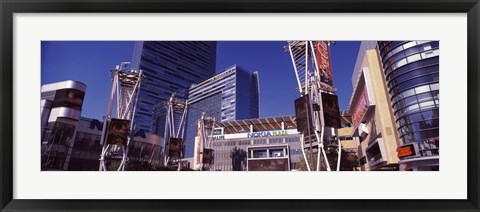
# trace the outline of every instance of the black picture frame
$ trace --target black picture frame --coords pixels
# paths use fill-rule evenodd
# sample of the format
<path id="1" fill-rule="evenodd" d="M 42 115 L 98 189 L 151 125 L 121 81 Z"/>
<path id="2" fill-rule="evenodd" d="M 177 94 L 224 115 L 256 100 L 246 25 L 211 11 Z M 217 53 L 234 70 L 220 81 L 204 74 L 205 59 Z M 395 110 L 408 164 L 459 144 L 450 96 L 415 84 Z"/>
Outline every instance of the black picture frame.
<path id="1" fill-rule="evenodd" d="M 478 114 L 479 76 L 479 20 L 480 6 L 478 0 L 414 0 L 410 1 L 392 0 L 333 0 L 258 0 L 254 1 L 240 0 L 113 0 L 71 0 L 0 0 L 1 22 L 1 55 L 0 59 L 1 69 L 0 73 L 1 87 L 0 98 L 1 102 L 0 111 L 1 126 L 0 131 L 1 140 L 0 145 L 0 211 L 65 211 L 69 210 L 86 211 L 221 211 L 373 211 L 395 210 L 402 211 L 479 211 L 479 145 Z M 213 13 L 225 12 L 240 13 L 256 13 L 260 12 L 275 13 L 285 12 L 308 13 L 416 13 L 467 13 L 468 39 L 468 151 L 468 198 L 464 200 L 342 200 L 203 200 L 46 200 L 25 200 L 13 199 L 13 159 L 12 155 L 13 139 L 13 112 L 15 108 L 13 100 L 13 15 L 16 13 L 122 13 L 127 12 L 150 13 L 202 13 L 206 12 Z"/>

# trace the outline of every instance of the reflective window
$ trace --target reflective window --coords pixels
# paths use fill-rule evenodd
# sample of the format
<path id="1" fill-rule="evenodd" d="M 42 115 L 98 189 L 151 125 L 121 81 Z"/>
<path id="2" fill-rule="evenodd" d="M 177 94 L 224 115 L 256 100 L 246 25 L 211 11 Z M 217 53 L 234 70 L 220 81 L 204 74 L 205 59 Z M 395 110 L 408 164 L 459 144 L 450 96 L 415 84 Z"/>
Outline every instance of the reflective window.
<path id="1" fill-rule="evenodd" d="M 390 75 L 388 81 L 390 81 L 388 86 L 392 86 L 392 83 L 401 82 L 405 81 L 412 78 L 416 77 L 420 75 L 423 75 L 431 73 L 438 72 L 438 66 L 431 66 L 427 67 L 418 69 L 412 70 L 408 72 L 403 73 L 395 72 L 395 74 Z"/>
<path id="2" fill-rule="evenodd" d="M 430 110 L 422 112 L 422 114 L 425 120 L 430 119 L 438 119 L 439 117 L 439 113 L 438 109 L 434 110 Z"/>
<path id="3" fill-rule="evenodd" d="M 416 87 L 415 90 L 416 93 L 421 93 L 426 92 L 430 90 L 429 87 L 430 89 L 429 85 L 423 85 L 425 86 Z"/>
<path id="4" fill-rule="evenodd" d="M 438 119 L 433 119 L 435 120 L 427 120 L 413 123 L 402 126 L 404 127 L 399 128 L 400 136 L 403 136 L 410 133 L 419 132 L 424 132 L 427 130 L 436 130 L 438 128 L 439 124 Z M 427 133 L 431 133 L 430 131 Z"/>
<path id="5" fill-rule="evenodd" d="M 434 99 L 438 100 L 439 98 L 439 90 L 434 90 L 436 91 L 432 91 L 431 94 L 432 95 Z"/>
<path id="6" fill-rule="evenodd" d="M 416 96 L 413 96 L 409 97 L 405 99 L 404 98 L 405 106 L 409 106 L 409 105 L 417 103 L 417 101 Z"/>
<path id="7" fill-rule="evenodd" d="M 421 59 L 421 58 L 420 54 L 415 54 L 411 56 L 406 57 L 408 58 L 407 59 L 409 63 L 414 62 Z"/>
<path id="8" fill-rule="evenodd" d="M 422 50 L 425 51 L 433 49 L 432 48 L 431 44 L 430 43 L 426 43 L 428 44 L 422 45 Z"/>
<path id="9" fill-rule="evenodd" d="M 415 112 L 419 110 L 419 105 L 417 104 L 413 104 L 415 105 L 408 106 L 406 112 Z"/>
<path id="10" fill-rule="evenodd" d="M 413 48 L 406 49 L 404 52 L 404 54 L 407 56 L 411 56 L 409 55 L 415 54 L 419 52 L 419 48 L 417 47 L 411 47 Z"/>
<path id="11" fill-rule="evenodd" d="M 417 96 L 418 102 L 423 102 L 427 101 L 432 100 L 432 94 L 429 92 L 425 93 L 419 94 Z"/>
<path id="12" fill-rule="evenodd" d="M 395 92 L 397 92 L 408 89 L 420 84 L 423 84 L 435 81 L 438 81 L 438 73 L 434 73 L 434 74 L 427 75 L 416 78 L 403 82 L 396 86 L 391 89 L 390 93 L 393 94 L 392 91 Z M 421 88 L 425 90 L 430 88 L 429 87 L 427 84 L 425 88 Z M 419 92 L 417 91 L 417 93 L 421 93 Z"/>
<path id="13" fill-rule="evenodd" d="M 421 121 L 423 118 L 422 119 L 422 114 L 420 113 L 416 113 L 412 114 L 408 116 L 409 122 L 409 123 Z"/>
<path id="14" fill-rule="evenodd" d="M 432 57 L 434 58 L 430 58 L 418 61 L 414 63 L 410 63 L 404 66 L 397 69 L 390 67 L 388 67 L 388 64 L 383 64 L 387 67 L 385 71 L 386 71 L 386 73 L 387 79 L 391 79 L 389 77 L 390 74 L 394 74 L 391 72 L 394 71 L 398 74 L 400 73 L 404 73 L 414 69 L 425 67 L 425 66 L 438 65 L 439 61 L 439 58 L 437 57 Z"/>
<path id="15" fill-rule="evenodd" d="M 406 49 L 407 49 L 416 45 L 417 45 L 416 41 L 412 41 L 410 42 L 409 42 L 403 45 L 403 48 Z"/>

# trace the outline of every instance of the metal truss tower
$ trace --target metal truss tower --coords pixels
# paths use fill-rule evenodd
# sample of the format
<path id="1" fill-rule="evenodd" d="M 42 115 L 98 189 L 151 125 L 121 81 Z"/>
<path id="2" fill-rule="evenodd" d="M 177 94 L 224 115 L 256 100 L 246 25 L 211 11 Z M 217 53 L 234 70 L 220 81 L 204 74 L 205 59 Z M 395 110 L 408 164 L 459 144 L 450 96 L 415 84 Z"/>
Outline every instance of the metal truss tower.
<path id="1" fill-rule="evenodd" d="M 189 105 L 188 100 L 183 100 L 176 97 L 174 92 L 170 99 L 165 103 L 166 111 L 166 121 L 164 135 L 164 143 L 165 141 L 164 150 L 164 160 L 165 166 L 171 165 L 172 166 L 177 166 L 178 170 L 182 169 L 181 160 L 183 157 L 184 143 L 184 139 L 186 119 L 187 114 Z M 176 125 L 175 120 L 175 114 L 181 114 L 180 124 Z"/>
<path id="2" fill-rule="evenodd" d="M 328 172 L 332 170 L 328 161 L 326 152 L 334 149 L 338 149 L 338 157 L 336 170 L 339 171 L 340 165 L 341 147 L 336 127 L 326 126 L 325 111 L 331 108 L 325 108 L 324 100 L 326 96 L 333 96 L 336 98 L 331 77 L 331 70 L 329 64 L 329 48 L 330 42 L 322 41 L 288 41 L 288 49 L 286 49 L 290 54 L 294 69 L 298 85 L 298 91 L 302 97 L 295 101 L 296 108 L 302 108 L 300 114 L 304 117 L 300 117 L 297 113 L 297 128 L 303 133 L 302 146 L 302 152 L 308 171 L 321 171 L 321 163 L 325 164 L 325 168 Z M 326 73 L 326 68 L 329 68 L 330 74 Z M 304 125 L 301 130 L 298 125 Z M 339 144 L 333 144 L 336 139 Z M 338 109 L 338 99 L 336 105 Z M 318 55 L 323 58 L 317 58 Z"/>
<path id="3" fill-rule="evenodd" d="M 197 144 L 195 145 L 197 154 L 196 152 L 194 160 L 195 165 L 194 169 L 206 171 L 210 171 L 210 165 L 213 164 L 214 155 L 214 151 L 212 148 L 212 136 L 214 131 L 215 125 L 215 118 L 209 117 L 205 117 L 205 112 L 203 112 L 202 117 L 198 120 L 197 125 L 198 129 L 197 134 Z"/>
<path id="4" fill-rule="evenodd" d="M 110 75 L 112 79 L 112 87 L 107 114 L 104 118 L 104 122 L 102 130 L 101 140 L 100 142 L 103 146 L 100 158 L 100 162 L 99 171 L 107 171 L 106 159 L 117 159 L 121 158 L 121 160 L 117 171 L 123 171 L 128 160 L 128 146 L 133 138 L 134 122 L 134 115 L 136 110 L 139 93 L 143 81 L 145 77 L 141 70 L 134 70 L 128 69 L 130 62 L 123 62 L 119 65 L 117 65 L 115 69 L 110 71 Z M 112 117 L 112 111 L 115 99 L 116 99 L 116 107 L 115 118 Z"/>

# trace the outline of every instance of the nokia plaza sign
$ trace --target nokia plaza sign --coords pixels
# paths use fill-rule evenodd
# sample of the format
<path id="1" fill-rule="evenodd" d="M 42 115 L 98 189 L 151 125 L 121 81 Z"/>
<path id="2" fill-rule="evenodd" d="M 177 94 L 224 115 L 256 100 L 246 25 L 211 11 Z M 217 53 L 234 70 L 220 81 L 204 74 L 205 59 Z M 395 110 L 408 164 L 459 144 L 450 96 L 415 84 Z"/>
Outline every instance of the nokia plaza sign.
<path id="1" fill-rule="evenodd" d="M 288 132 L 285 130 L 280 130 L 276 131 L 267 131 L 257 132 L 247 133 L 247 137 L 250 138 L 262 137 L 279 136 L 284 136 L 288 135 Z"/>
<path id="2" fill-rule="evenodd" d="M 267 137 L 284 136 L 298 134 L 297 130 L 295 129 L 288 129 L 286 130 L 280 130 L 264 131 L 254 132 L 242 133 L 224 134 L 222 130 L 220 133 L 220 131 L 212 133 L 209 137 L 213 138 L 213 140 L 237 139 L 240 138 L 258 138 Z"/>

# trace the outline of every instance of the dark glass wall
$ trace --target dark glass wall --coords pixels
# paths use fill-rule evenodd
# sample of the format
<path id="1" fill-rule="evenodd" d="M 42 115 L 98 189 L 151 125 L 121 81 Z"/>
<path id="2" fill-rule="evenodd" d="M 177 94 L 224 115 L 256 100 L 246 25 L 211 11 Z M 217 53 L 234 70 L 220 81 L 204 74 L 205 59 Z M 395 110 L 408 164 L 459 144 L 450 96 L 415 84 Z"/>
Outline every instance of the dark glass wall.
<path id="1" fill-rule="evenodd" d="M 213 80 L 207 80 L 198 84 L 190 89 L 189 96 L 190 107 L 188 111 L 185 135 L 185 157 L 193 157 L 194 153 L 194 148 L 195 136 L 197 136 L 197 120 L 201 118 L 203 111 L 207 117 L 214 117 L 217 122 L 223 121 L 247 119 L 259 117 L 259 100 L 258 76 L 256 72 L 251 73 L 247 70 L 239 66 L 235 65 L 228 68 L 223 72 L 216 75 Z"/>
<path id="2" fill-rule="evenodd" d="M 163 127 L 156 127 L 161 132 L 155 132 L 151 124 L 155 125 L 153 118 L 153 112 L 154 106 L 169 99 L 172 93 L 176 93 L 181 98 L 187 98 L 188 89 L 193 83 L 197 83 L 210 77 L 215 74 L 216 58 L 216 42 L 209 42 L 187 41 L 178 42 L 170 41 L 143 41 L 139 42 L 135 42 L 132 60 L 132 69 L 142 69 L 147 77 L 139 94 L 139 98 L 135 116 L 136 128 L 145 130 L 147 132 L 154 132 L 163 137 Z"/>

